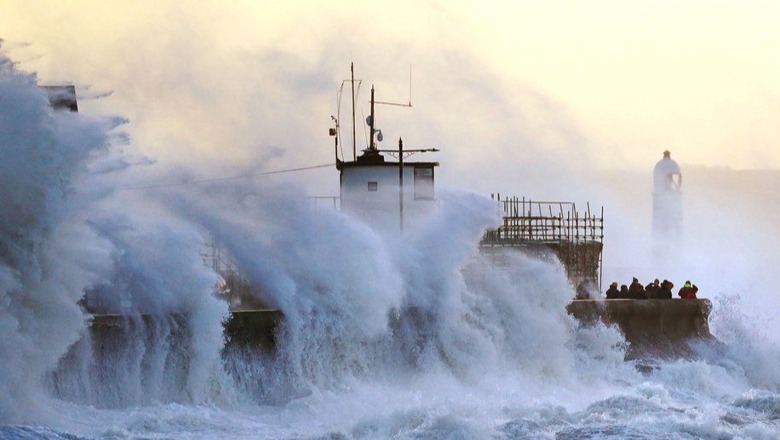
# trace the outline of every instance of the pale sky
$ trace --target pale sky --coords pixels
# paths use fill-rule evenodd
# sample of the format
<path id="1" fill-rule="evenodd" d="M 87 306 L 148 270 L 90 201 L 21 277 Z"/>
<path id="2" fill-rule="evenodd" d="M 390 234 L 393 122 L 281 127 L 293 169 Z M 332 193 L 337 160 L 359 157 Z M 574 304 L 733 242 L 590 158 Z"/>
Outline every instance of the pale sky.
<path id="1" fill-rule="evenodd" d="M 680 164 L 751 169 L 780 169 L 780 33 L 777 29 L 780 3 L 769 1 L 518 1 L 496 2 L 460 1 L 423 2 L 415 1 L 246 1 L 72 0 L 68 1 L 0 0 L 0 38 L 6 40 L 2 50 L 25 70 L 38 72 L 41 83 L 73 82 L 79 87 L 81 111 L 118 115 L 130 119 L 123 129 L 132 135 L 132 147 L 166 165 L 195 166 L 204 176 L 231 173 L 251 165 L 267 170 L 323 164 L 333 160 L 333 144 L 327 133 L 336 105 L 336 92 L 354 60 L 357 78 L 365 80 L 359 101 L 364 109 L 371 83 L 376 86 L 378 100 L 407 101 L 411 66 L 413 108 L 379 107 L 377 120 L 389 149 L 402 135 L 408 148 L 439 147 L 443 152 L 416 159 L 441 161 L 440 181 L 482 191 L 505 188 L 519 194 L 540 187 L 527 183 L 606 169 L 650 170 L 666 148 Z M 347 106 L 341 116 L 343 140 L 349 143 Z M 314 177 L 336 176 L 334 169 L 316 173 Z M 361 123 L 358 148 L 364 147 Z M 109 97 L 89 99 L 112 91 Z"/>

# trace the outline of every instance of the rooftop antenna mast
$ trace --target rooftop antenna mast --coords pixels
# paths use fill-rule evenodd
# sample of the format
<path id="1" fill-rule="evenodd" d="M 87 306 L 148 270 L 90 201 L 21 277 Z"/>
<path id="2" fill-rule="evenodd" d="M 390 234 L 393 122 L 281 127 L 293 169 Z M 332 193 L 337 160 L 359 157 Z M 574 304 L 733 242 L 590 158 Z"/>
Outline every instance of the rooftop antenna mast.
<path id="1" fill-rule="evenodd" d="M 375 104 L 389 105 L 393 106 L 410 107 L 411 109 L 412 105 L 411 95 L 412 89 L 412 70 L 410 65 L 410 73 L 409 78 L 410 76 L 409 85 L 409 92 L 408 103 L 400 103 L 390 102 L 376 101 Z"/>
<path id="2" fill-rule="evenodd" d="M 381 101 L 375 101 L 374 88 L 372 84 L 370 103 L 370 115 L 367 119 L 367 122 L 370 128 L 370 142 L 368 148 L 371 150 L 377 150 L 374 140 L 375 131 L 377 132 L 377 140 L 381 142 L 382 138 L 381 130 L 375 130 L 375 117 L 374 106 L 377 105 L 386 105 L 412 108 L 411 94 L 412 86 L 412 71 L 410 65 L 410 73 L 409 92 L 408 103 L 404 103 Z"/>
<path id="3" fill-rule="evenodd" d="M 351 62 L 351 87 L 352 109 L 352 123 L 353 139 L 352 137 L 353 143 L 353 161 L 356 160 L 356 131 L 355 108 L 356 107 L 355 100 L 355 91 L 354 68 L 354 62 Z"/>
<path id="4" fill-rule="evenodd" d="M 351 86 L 352 112 L 352 128 L 353 160 L 356 160 L 356 93 L 359 93 L 360 87 L 362 83 L 361 79 L 356 80 L 354 76 L 354 63 L 350 64 L 351 75 L 350 79 L 343 80 L 337 94 L 337 117 L 331 116 L 335 123 L 335 127 L 329 130 L 330 136 L 336 136 L 336 163 L 340 162 L 338 155 L 338 149 L 340 133 L 340 128 L 339 121 L 341 117 L 341 105 L 344 85 L 349 82 Z M 357 83 L 357 91 L 356 87 L 355 83 Z"/>
<path id="5" fill-rule="evenodd" d="M 375 103 L 374 96 L 375 90 L 373 84 L 371 88 L 370 110 L 370 114 L 368 122 L 370 129 L 370 137 L 369 150 L 375 150 L 374 137 L 375 130 L 374 125 L 374 107 Z"/>

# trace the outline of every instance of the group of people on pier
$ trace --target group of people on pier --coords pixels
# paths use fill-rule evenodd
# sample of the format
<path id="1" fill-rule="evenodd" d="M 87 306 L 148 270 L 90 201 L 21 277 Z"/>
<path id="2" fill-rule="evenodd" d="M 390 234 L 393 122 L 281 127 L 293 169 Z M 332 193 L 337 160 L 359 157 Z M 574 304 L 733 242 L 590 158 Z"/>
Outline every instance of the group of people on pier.
<path id="1" fill-rule="evenodd" d="M 644 286 L 634 277 L 630 286 L 622 285 L 618 290 L 618 283 L 614 281 L 606 292 L 606 299 L 672 299 L 673 295 L 672 290 L 675 286 L 672 282 L 665 279 L 661 282 L 657 279 L 650 283 Z M 698 287 L 687 280 L 678 292 L 678 296 L 683 299 L 696 299 L 696 294 L 698 291 Z"/>

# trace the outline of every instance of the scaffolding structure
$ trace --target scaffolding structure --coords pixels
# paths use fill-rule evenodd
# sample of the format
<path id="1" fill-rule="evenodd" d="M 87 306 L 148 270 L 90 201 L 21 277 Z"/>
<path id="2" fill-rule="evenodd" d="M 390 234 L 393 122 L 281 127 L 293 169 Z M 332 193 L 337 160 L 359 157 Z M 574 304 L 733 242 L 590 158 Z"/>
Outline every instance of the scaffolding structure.
<path id="1" fill-rule="evenodd" d="M 500 195 L 490 196 L 496 200 L 503 215 L 503 223 L 497 228 L 489 230 L 484 234 L 480 244 L 484 251 L 495 254 L 494 250 L 506 248 L 516 249 L 539 256 L 547 256 L 551 254 L 561 262 L 570 281 L 576 286 L 583 282 L 588 282 L 601 288 L 601 271 L 603 240 L 603 206 L 598 213 L 592 212 L 588 203 L 584 212 L 579 212 L 573 202 L 557 202 L 535 201 L 526 198 L 506 197 L 502 200 Z"/>
<path id="2" fill-rule="evenodd" d="M 204 264 L 220 276 L 216 291 L 217 295 L 222 297 L 229 303 L 230 311 L 240 311 L 263 310 L 272 308 L 263 294 L 261 286 L 257 286 L 244 276 L 231 256 L 225 251 L 218 238 L 214 234 L 206 233 L 207 240 L 202 246 L 200 255 Z"/>
<path id="3" fill-rule="evenodd" d="M 214 234 L 204 231 L 204 234 L 206 238 L 205 242 L 201 245 L 200 255 L 205 266 L 211 269 L 216 273 L 224 277 L 227 274 L 237 274 L 238 270 L 234 261 L 225 251 L 219 240 Z"/>

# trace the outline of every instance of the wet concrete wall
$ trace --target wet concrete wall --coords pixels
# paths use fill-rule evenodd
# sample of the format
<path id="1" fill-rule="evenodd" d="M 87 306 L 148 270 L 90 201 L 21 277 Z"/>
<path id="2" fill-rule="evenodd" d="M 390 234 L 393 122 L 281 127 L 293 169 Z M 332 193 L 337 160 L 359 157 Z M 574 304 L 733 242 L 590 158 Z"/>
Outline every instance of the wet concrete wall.
<path id="1" fill-rule="evenodd" d="M 616 326 L 624 334 L 626 341 L 630 344 L 626 358 L 667 357 L 687 357 L 691 355 L 691 343 L 704 340 L 714 340 L 709 330 L 708 319 L 711 309 L 711 302 L 706 299 L 687 300 L 679 299 L 651 300 L 617 299 L 588 299 L 572 301 L 567 307 L 567 312 L 576 318 L 584 325 L 591 325 L 597 322 Z"/>

